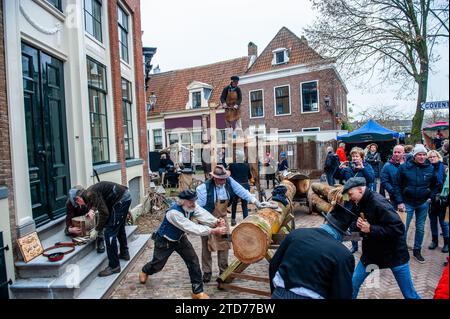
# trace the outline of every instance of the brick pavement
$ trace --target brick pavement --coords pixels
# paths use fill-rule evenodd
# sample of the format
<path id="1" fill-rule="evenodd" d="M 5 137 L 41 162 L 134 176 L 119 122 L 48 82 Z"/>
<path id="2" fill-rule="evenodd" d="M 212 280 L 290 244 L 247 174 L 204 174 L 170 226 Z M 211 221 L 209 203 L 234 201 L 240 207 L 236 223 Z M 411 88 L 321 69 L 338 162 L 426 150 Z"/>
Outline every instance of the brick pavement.
<path id="1" fill-rule="evenodd" d="M 138 274 L 144 264 L 151 259 L 153 252 L 153 241 L 149 241 L 148 245 L 130 268 L 127 273 L 108 298 L 115 299 L 150 299 L 159 298 L 177 299 L 190 298 L 191 286 L 186 266 L 180 257 L 175 253 L 169 258 L 168 262 L 162 271 L 149 277 L 149 281 L 144 285 L 138 283 Z M 441 253 L 442 239 L 440 237 L 440 247 L 433 251 L 428 250 L 427 247 L 431 240 L 428 219 L 422 251 L 426 264 L 420 264 L 412 257 L 410 262 L 413 280 L 416 290 L 422 298 L 429 299 L 433 297 L 435 288 L 444 268 L 443 262 L 448 254 Z M 402 295 L 390 270 L 379 270 L 379 276 L 370 275 L 361 288 L 358 298 L 363 299 L 403 299 Z M 209 294 L 211 299 L 238 299 L 247 298 L 252 299 L 267 298 L 253 294 L 228 290 L 218 290 L 215 281 L 205 285 L 205 292 Z M 296 208 L 295 213 L 296 227 L 318 227 L 324 219 L 317 215 L 307 215 L 304 210 Z M 261 276 L 268 276 L 268 263 L 265 259 L 257 263 L 249 266 L 243 273 Z M 236 279 L 232 282 L 240 286 L 255 288 L 262 290 L 269 291 L 269 284 L 245 281 L 240 279 Z M 201 242 L 198 236 L 188 236 L 199 256 L 201 255 Z M 412 246 L 415 228 L 413 219 L 408 236 L 408 246 Z M 217 257 L 213 252 L 213 276 L 218 276 Z M 354 255 L 357 263 L 360 255 L 360 251 Z M 234 256 L 230 251 L 230 262 L 234 260 Z M 238 213 L 238 222 L 242 219 L 242 215 Z M 346 242 L 345 246 L 350 247 L 350 243 Z M 371 288 L 375 286 L 380 288 Z"/>

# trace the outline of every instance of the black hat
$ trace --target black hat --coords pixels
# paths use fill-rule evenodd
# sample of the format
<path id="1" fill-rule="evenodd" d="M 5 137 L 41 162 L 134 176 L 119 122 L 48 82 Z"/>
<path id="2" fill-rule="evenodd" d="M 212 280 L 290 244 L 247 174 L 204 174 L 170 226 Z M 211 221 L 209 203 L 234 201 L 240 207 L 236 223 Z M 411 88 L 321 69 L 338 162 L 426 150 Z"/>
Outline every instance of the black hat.
<path id="1" fill-rule="evenodd" d="M 365 178 L 361 177 L 352 177 L 345 183 L 342 192 L 342 194 L 345 194 L 349 189 L 360 186 L 366 186 L 366 182 Z"/>
<path id="2" fill-rule="evenodd" d="M 232 76 L 231 79 L 231 81 L 236 82 L 234 81 L 238 81 L 241 79 L 237 76 Z"/>
<path id="3" fill-rule="evenodd" d="M 358 216 L 350 211 L 346 209 L 339 204 L 336 204 L 332 211 L 327 214 L 322 212 L 322 214 L 331 226 L 332 226 L 337 230 L 343 234 L 346 234 L 348 229 L 352 223 L 356 220 Z"/>
<path id="4" fill-rule="evenodd" d="M 181 199 L 188 200 L 192 201 L 197 199 L 197 195 L 195 191 L 189 189 L 181 192 L 178 196 Z"/>

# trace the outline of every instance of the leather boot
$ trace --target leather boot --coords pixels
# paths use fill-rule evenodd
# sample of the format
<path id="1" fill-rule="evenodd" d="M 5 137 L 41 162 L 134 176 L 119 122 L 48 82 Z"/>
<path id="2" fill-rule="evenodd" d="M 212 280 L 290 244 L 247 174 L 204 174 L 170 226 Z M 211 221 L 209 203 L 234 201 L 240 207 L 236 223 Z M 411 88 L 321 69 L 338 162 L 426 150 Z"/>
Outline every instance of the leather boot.
<path id="1" fill-rule="evenodd" d="M 104 238 L 100 237 L 97 237 L 96 243 L 97 247 L 97 253 L 104 253 L 105 251 L 105 249 Z"/>
<path id="2" fill-rule="evenodd" d="M 207 283 L 211 281 L 212 274 L 210 273 L 204 273 L 203 276 L 202 281 L 205 283 Z"/>
<path id="3" fill-rule="evenodd" d="M 433 250 L 437 247 L 438 247 L 438 236 L 434 236 L 433 234 L 432 239 L 432 241 L 428 248 L 428 249 Z"/>
<path id="4" fill-rule="evenodd" d="M 425 263 L 425 260 L 421 254 L 421 251 L 418 249 L 413 249 L 413 255 L 419 263 Z"/>
<path id="5" fill-rule="evenodd" d="M 141 271 L 139 274 L 139 281 L 141 284 L 145 284 L 147 282 L 148 278 L 148 274 L 144 273 L 146 272 Z"/>
<path id="6" fill-rule="evenodd" d="M 231 219 L 231 226 L 235 226 L 236 224 L 236 220 L 235 219 Z"/>
<path id="7" fill-rule="evenodd" d="M 444 245 L 441 251 L 443 253 L 448 253 L 449 251 L 448 245 L 449 243 L 449 239 L 448 237 L 444 237 Z"/>
<path id="8" fill-rule="evenodd" d="M 192 293 L 192 299 L 209 299 L 209 297 L 206 293 L 202 292 L 196 294 Z"/>

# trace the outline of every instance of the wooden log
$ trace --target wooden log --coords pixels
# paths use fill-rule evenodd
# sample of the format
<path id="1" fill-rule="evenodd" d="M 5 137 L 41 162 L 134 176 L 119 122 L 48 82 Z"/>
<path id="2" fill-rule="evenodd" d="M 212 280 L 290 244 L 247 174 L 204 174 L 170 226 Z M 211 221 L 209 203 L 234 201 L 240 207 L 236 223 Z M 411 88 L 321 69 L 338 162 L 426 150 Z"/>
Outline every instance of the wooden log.
<path id="1" fill-rule="evenodd" d="M 284 206 L 283 204 L 278 203 L 281 212 L 270 208 L 265 208 L 261 209 L 255 214 L 249 216 L 242 221 L 232 232 L 232 239 L 234 255 L 243 263 L 247 264 L 251 264 L 263 259 L 266 254 L 271 243 L 272 234 L 278 233 L 285 219 L 291 211 L 291 205 Z M 286 195 L 291 202 L 296 192 L 295 186 L 290 182 L 286 180 L 281 183 L 288 188 Z"/>
<path id="2" fill-rule="evenodd" d="M 313 192 L 309 194 L 310 196 L 310 200 L 313 210 L 319 213 L 323 212 L 326 213 L 330 212 L 333 208 L 333 205 L 332 205 L 315 193 Z"/>
<path id="3" fill-rule="evenodd" d="M 328 195 L 335 187 L 322 183 L 317 183 L 317 182 L 311 184 L 311 188 L 314 192 L 315 193 L 324 198 L 327 198 Z"/>

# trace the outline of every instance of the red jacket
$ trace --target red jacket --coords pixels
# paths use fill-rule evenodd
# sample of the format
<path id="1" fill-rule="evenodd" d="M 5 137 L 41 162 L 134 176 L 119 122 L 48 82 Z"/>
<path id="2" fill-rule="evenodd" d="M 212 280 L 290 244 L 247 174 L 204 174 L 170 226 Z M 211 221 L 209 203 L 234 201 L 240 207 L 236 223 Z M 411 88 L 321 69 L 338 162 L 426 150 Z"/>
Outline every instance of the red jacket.
<path id="1" fill-rule="evenodd" d="M 347 161 L 347 160 L 344 148 L 340 147 L 338 147 L 336 153 L 338 156 L 341 163 Z"/>
<path id="2" fill-rule="evenodd" d="M 445 268 L 441 278 L 435 290 L 435 293 L 433 299 L 449 299 L 449 265 L 447 264 Z"/>

